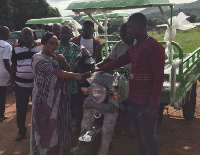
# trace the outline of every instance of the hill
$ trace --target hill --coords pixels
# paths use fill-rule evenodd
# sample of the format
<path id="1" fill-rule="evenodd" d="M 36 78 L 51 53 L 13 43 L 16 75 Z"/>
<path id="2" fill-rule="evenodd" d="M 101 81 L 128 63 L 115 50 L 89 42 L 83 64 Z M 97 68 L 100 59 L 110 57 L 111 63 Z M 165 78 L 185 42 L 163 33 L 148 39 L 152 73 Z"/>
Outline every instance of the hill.
<path id="1" fill-rule="evenodd" d="M 173 15 L 176 16 L 180 12 L 184 12 L 185 14 L 189 12 L 189 13 L 196 14 L 199 18 L 200 16 L 200 10 L 199 8 L 200 4 L 200 0 L 198 0 L 196 1 L 191 3 L 175 4 L 173 10 Z M 140 12 L 146 15 L 148 19 L 150 17 L 159 18 L 163 19 L 162 14 L 161 16 L 160 10 L 156 7 L 157 8 L 153 7 L 155 8 L 147 8 L 141 11 Z M 163 10 L 168 18 L 170 17 L 170 9 L 167 7 L 163 7 L 162 6 Z"/>

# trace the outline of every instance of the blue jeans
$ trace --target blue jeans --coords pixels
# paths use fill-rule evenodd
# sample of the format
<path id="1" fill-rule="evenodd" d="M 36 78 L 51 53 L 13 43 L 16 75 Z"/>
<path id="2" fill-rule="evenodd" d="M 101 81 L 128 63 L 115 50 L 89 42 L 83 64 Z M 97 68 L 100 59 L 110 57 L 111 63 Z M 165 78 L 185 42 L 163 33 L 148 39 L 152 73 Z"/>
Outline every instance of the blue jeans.
<path id="1" fill-rule="evenodd" d="M 157 155 L 158 153 L 158 149 L 156 133 L 157 117 L 157 112 L 156 110 L 155 116 L 152 122 L 148 123 L 145 122 L 145 119 L 143 113 L 145 107 L 148 107 L 145 105 L 140 105 L 129 102 L 129 109 L 130 117 L 133 123 L 134 127 L 135 134 L 139 144 L 139 150 L 140 154 L 145 155 Z"/>

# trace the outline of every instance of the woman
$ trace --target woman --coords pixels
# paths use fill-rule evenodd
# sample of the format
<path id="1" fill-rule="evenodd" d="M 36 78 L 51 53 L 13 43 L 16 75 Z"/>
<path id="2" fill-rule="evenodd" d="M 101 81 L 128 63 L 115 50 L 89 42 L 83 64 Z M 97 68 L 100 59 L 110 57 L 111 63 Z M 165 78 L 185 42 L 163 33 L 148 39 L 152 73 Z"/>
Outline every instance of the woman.
<path id="1" fill-rule="evenodd" d="M 74 79 L 79 81 L 83 79 L 86 75 L 77 73 L 67 72 L 69 66 L 65 59 L 61 54 L 56 57 L 53 54 L 54 50 L 56 50 L 58 46 L 58 39 L 53 33 L 47 32 L 42 39 L 42 43 L 44 46 L 43 50 L 39 53 L 35 54 L 33 57 L 32 65 L 34 77 L 33 101 L 31 133 L 31 139 L 30 143 L 31 147 L 31 154 L 41 154 L 43 155 L 52 154 L 56 155 L 61 154 L 69 154 L 69 150 L 71 134 L 71 127 L 70 106 L 68 102 L 70 97 L 65 93 L 65 89 L 63 81 L 65 79 Z"/>

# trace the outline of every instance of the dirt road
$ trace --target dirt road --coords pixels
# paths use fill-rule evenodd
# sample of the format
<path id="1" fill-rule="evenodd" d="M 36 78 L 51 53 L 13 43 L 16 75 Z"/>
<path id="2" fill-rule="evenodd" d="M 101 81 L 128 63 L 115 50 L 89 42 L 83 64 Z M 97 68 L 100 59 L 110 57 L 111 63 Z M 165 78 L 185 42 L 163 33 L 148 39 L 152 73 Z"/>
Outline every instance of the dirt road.
<path id="1" fill-rule="evenodd" d="M 198 83 L 197 90 L 197 105 L 196 109 L 195 118 L 191 121 L 186 122 L 183 117 L 181 110 L 176 110 L 171 107 L 167 107 L 168 109 L 168 116 L 166 109 L 164 113 L 164 118 L 162 126 L 157 128 L 159 151 L 160 155 L 200 155 L 200 83 Z M 14 155 L 16 154 L 25 155 L 29 154 L 29 148 L 30 126 L 31 110 L 28 111 L 27 116 L 26 125 L 28 129 L 26 137 L 23 141 L 19 142 L 15 140 L 18 130 L 16 124 L 16 107 L 14 95 L 8 93 L 7 99 L 6 110 L 6 114 L 10 117 L 5 121 L 0 123 L 0 154 L 7 155 Z M 117 155 L 121 155 L 138 154 L 137 145 L 136 140 L 131 140 L 126 138 L 122 138 L 119 140 L 113 140 L 113 151 L 109 151 L 109 154 Z"/>

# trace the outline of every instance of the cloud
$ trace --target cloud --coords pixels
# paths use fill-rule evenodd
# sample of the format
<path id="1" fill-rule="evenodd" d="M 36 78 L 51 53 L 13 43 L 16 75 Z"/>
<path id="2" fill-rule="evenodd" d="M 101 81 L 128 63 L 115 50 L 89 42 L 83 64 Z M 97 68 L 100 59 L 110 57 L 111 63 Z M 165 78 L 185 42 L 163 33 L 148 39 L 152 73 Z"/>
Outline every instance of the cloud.
<path id="1" fill-rule="evenodd" d="M 69 10 L 65 10 L 69 4 L 72 0 L 47 0 L 47 2 L 48 2 L 50 6 L 58 8 L 59 12 L 60 10 L 61 16 L 66 16 L 75 14 L 73 12 Z"/>

